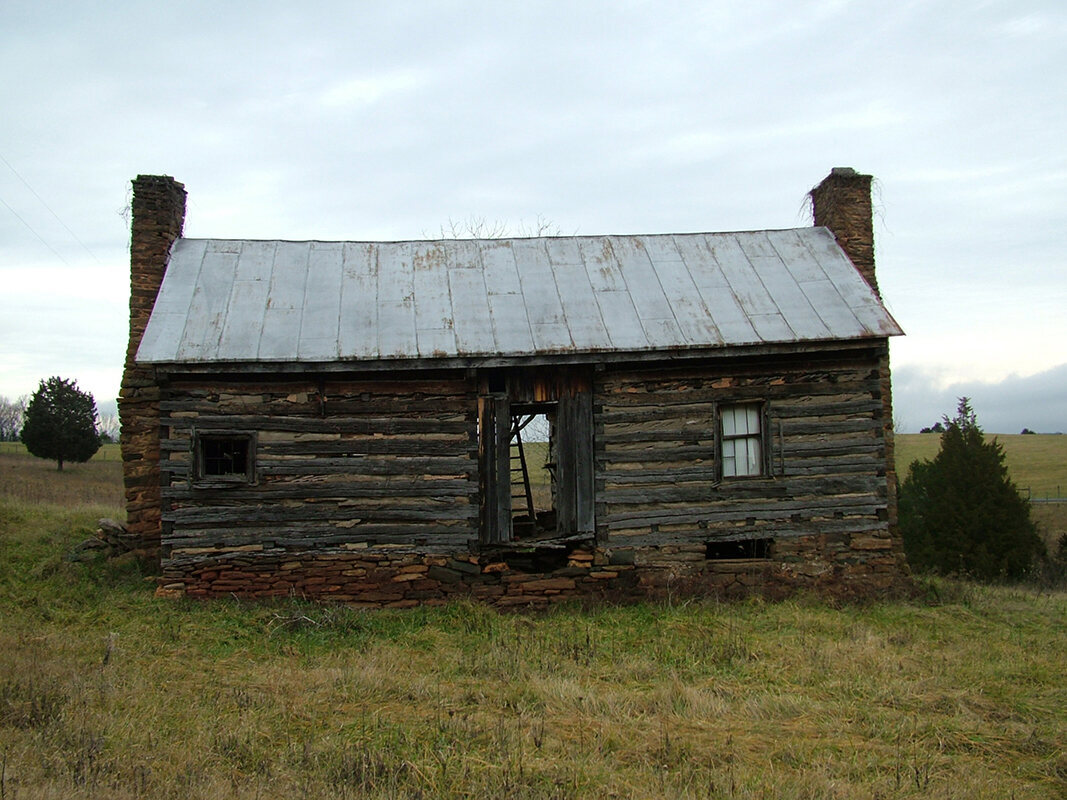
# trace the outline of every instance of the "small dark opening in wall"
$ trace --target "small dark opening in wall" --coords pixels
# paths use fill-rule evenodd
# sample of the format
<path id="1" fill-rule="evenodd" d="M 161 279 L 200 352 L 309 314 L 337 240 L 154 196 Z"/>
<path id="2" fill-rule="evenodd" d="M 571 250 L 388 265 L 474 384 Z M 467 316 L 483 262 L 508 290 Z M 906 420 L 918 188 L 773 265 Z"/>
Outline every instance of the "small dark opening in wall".
<path id="1" fill-rule="evenodd" d="M 196 442 L 197 456 L 197 477 L 201 479 L 217 478 L 231 480 L 236 479 L 251 480 L 252 448 L 252 435 L 209 435 L 201 434 Z"/>
<path id="2" fill-rule="evenodd" d="M 735 541 L 713 541 L 707 542 L 705 556 L 707 560 L 752 559 L 770 559 L 773 539 L 768 538 L 750 539 Z"/>

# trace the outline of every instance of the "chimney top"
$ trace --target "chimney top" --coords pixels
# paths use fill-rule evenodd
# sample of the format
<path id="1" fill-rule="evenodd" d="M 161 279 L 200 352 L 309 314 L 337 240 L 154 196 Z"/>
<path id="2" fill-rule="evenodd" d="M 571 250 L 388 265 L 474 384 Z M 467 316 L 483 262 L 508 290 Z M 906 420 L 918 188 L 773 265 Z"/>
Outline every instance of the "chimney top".
<path id="1" fill-rule="evenodd" d="M 851 167 L 835 167 L 810 193 L 815 224 L 829 228 L 842 248 L 871 287 L 878 293 L 875 269 L 871 191 L 872 176 L 859 173 Z"/>

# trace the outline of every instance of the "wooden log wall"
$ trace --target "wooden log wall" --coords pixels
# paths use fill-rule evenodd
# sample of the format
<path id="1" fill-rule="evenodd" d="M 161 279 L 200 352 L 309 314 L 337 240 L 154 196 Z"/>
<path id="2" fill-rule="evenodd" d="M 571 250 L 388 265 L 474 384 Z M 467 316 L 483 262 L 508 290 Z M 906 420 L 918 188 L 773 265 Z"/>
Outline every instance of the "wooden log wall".
<path id="1" fill-rule="evenodd" d="M 870 562 L 900 575 L 903 566 L 888 527 L 888 488 L 883 393 L 886 382 L 881 348 L 870 351 L 806 356 L 801 360 L 762 360 L 653 371 L 616 368 L 599 373 L 596 388 L 597 540 L 612 548 L 690 545 L 694 559 L 705 542 L 772 538 L 773 559 L 800 563 L 814 559 L 842 563 Z M 756 402 L 764 404 L 769 474 L 760 477 L 720 479 L 715 446 L 718 404 Z"/>
<path id="2" fill-rule="evenodd" d="M 293 553 L 343 548 L 347 550 L 405 545 L 436 552 L 468 548 L 478 535 L 476 386 L 454 372 L 452 377 L 369 381 L 228 382 L 211 379 L 171 382 L 161 403 L 163 496 L 163 563 L 165 576 L 185 573 L 198 563 L 223 558 L 228 554 Z M 193 468 L 195 432 L 255 434 L 255 481 L 251 484 L 199 486 Z"/>

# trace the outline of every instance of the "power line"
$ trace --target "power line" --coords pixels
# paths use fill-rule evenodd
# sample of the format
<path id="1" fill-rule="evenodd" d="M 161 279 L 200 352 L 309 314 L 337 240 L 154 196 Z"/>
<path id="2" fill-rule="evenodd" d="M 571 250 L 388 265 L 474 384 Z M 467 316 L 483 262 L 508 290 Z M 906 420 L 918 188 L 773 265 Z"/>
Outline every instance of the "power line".
<path id="1" fill-rule="evenodd" d="M 96 261 L 100 263 L 99 259 L 95 254 L 59 216 L 9 162 L 0 153 L 0 159 L 34 196 L 52 215 L 56 220 L 87 253 Z M 56 251 L 49 246 L 54 253 Z"/>
<path id="2" fill-rule="evenodd" d="M 0 196 L 0 201 L 28 230 L 58 258 L 69 267 L 69 262 L 59 253 L 26 221 Z"/>

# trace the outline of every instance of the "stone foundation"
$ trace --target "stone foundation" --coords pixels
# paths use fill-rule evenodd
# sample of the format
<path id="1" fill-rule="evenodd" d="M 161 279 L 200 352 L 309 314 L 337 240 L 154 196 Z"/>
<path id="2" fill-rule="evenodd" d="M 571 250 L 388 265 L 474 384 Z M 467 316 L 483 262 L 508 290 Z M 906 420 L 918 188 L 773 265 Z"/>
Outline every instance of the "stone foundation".
<path id="1" fill-rule="evenodd" d="M 524 560 L 520 551 L 445 555 L 419 553 L 400 547 L 291 554 L 252 546 L 214 559 L 201 559 L 188 571 L 165 564 L 157 595 L 171 597 L 208 597 L 232 595 L 247 598 L 296 597 L 371 608 L 398 608 L 441 604 L 456 598 L 470 598 L 501 608 L 540 608 L 570 600 L 626 602 L 699 596 L 734 599 L 756 594 L 776 599 L 804 590 L 840 599 L 870 599 L 906 593 L 910 586 L 905 567 L 888 537 L 873 535 L 847 537 L 822 535 L 777 542 L 771 559 L 707 560 L 704 547 L 696 545 L 630 549 L 577 549 L 554 557 L 558 563 L 536 571 L 517 565 Z"/>

